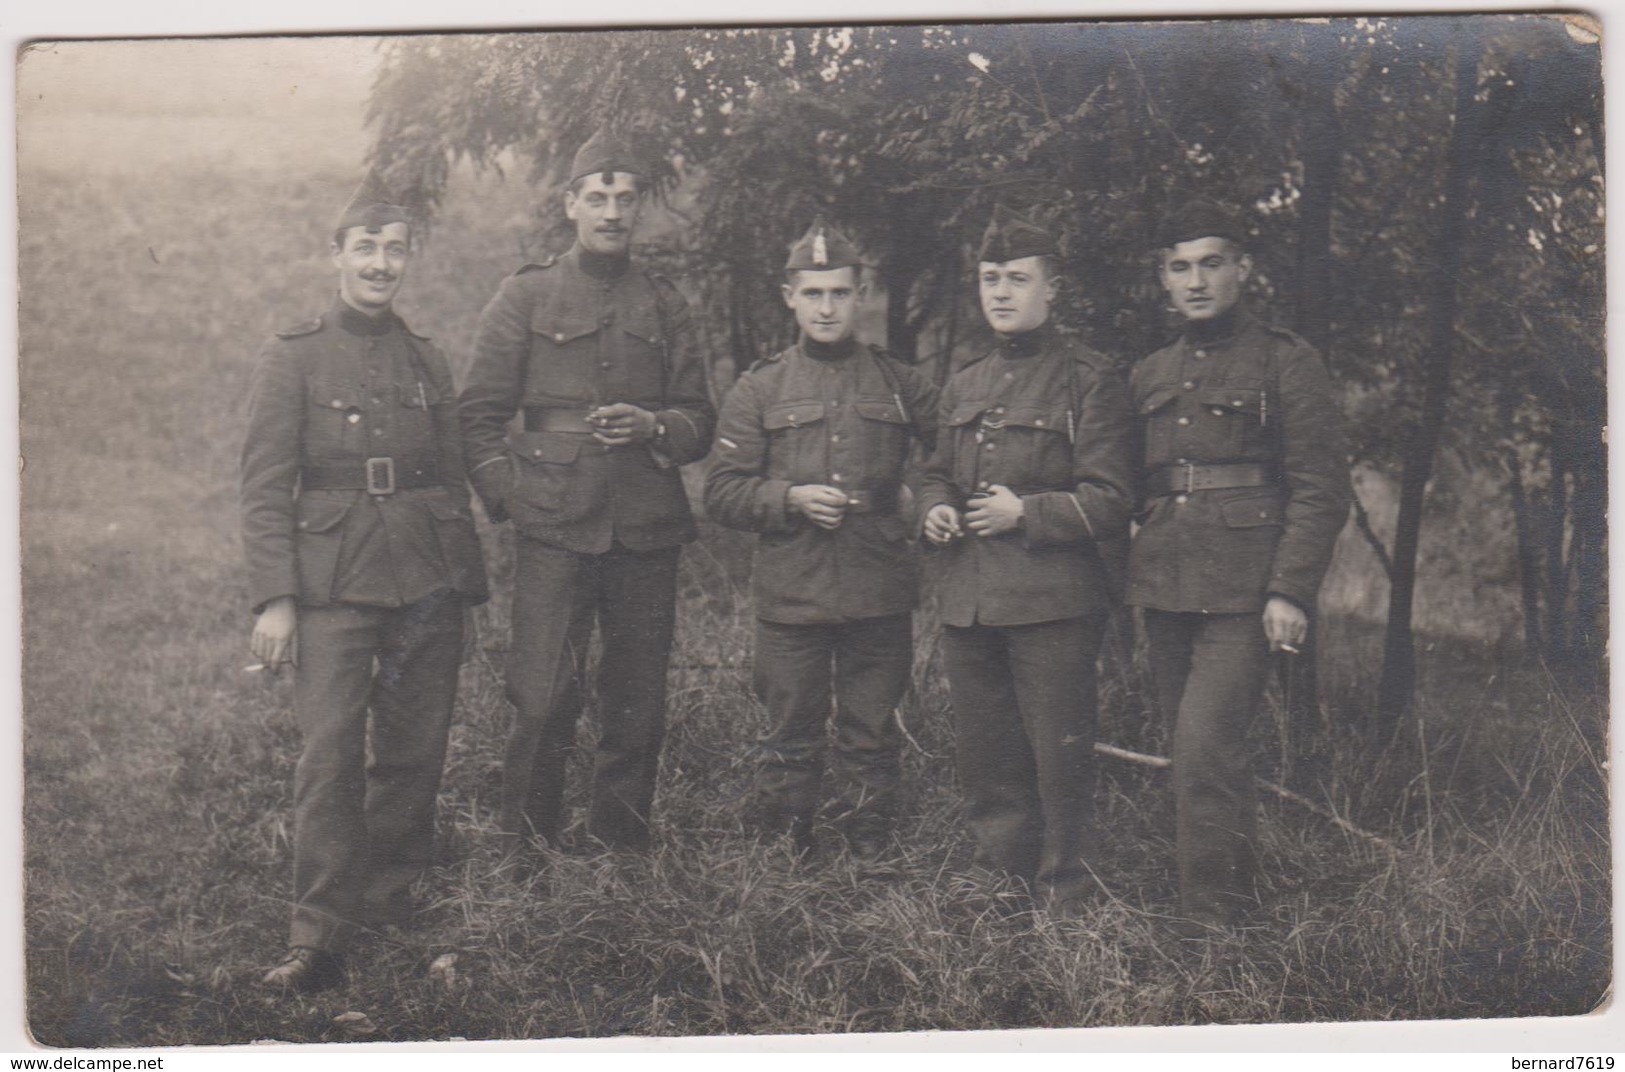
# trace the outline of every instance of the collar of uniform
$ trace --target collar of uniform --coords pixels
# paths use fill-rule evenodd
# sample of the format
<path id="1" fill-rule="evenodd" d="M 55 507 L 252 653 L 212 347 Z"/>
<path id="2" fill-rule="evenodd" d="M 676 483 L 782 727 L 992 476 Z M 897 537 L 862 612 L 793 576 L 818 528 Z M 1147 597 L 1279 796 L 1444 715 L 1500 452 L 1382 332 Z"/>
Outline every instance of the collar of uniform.
<path id="1" fill-rule="evenodd" d="M 1184 336 L 1192 346 L 1219 347 L 1232 341 L 1251 323 L 1251 317 L 1243 302 L 1238 301 L 1231 309 L 1219 317 L 1202 321 L 1187 321 Z"/>
<path id="2" fill-rule="evenodd" d="M 391 310 L 386 310 L 376 317 L 369 316 L 356 309 L 339 296 L 335 296 L 331 315 L 333 322 L 350 334 L 363 337 L 375 337 L 389 334 L 394 328 L 396 318 Z"/>
<path id="3" fill-rule="evenodd" d="M 1033 356 L 1041 351 L 1054 335 L 1054 327 L 1047 321 L 1029 332 L 1006 334 L 998 334 L 996 338 L 998 352 L 1006 358 L 1017 359 Z"/>
<path id="4" fill-rule="evenodd" d="M 803 336 L 799 343 L 804 354 L 813 359 L 822 362 L 835 362 L 848 357 L 856 351 L 857 345 L 856 339 L 851 337 L 832 344 L 823 343 Z"/>
<path id="5" fill-rule="evenodd" d="M 578 244 L 573 251 L 579 266 L 586 275 L 600 282 L 608 283 L 616 280 L 626 274 L 631 260 L 628 256 L 606 255 L 589 251 Z"/>

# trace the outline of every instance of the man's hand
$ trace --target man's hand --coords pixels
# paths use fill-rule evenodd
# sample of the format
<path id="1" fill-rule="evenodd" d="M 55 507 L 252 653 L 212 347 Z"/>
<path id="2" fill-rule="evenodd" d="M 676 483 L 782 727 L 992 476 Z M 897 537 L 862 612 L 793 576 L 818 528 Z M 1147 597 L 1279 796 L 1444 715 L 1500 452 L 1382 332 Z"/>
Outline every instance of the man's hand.
<path id="1" fill-rule="evenodd" d="M 935 545 L 945 546 L 963 535 L 959 511 L 948 503 L 939 503 L 931 508 L 924 519 L 923 530 L 925 537 Z"/>
<path id="2" fill-rule="evenodd" d="M 1271 596 L 1263 612 L 1263 627 L 1269 642 L 1271 652 L 1284 651 L 1298 655 L 1307 635 L 1308 623 L 1307 616 L 1303 610 L 1287 599 L 1277 596 Z"/>
<path id="3" fill-rule="evenodd" d="M 797 485 L 790 488 L 787 494 L 787 503 L 793 509 L 798 511 L 814 524 L 827 530 L 834 530 L 841 524 L 848 500 L 846 494 L 838 488 L 822 485 Z"/>
<path id="4" fill-rule="evenodd" d="M 1016 530 L 1024 513 L 1023 501 L 1005 485 L 992 485 L 989 494 L 973 497 L 969 502 L 970 508 L 965 515 L 968 526 L 975 534 L 982 537 L 998 535 Z"/>
<path id="5" fill-rule="evenodd" d="M 290 596 L 281 596 L 269 602 L 257 617 L 250 641 L 250 652 L 268 668 L 274 672 L 282 663 L 297 663 L 297 616 L 295 600 Z"/>
<path id="6" fill-rule="evenodd" d="M 614 403 L 597 407 L 588 415 L 588 420 L 594 427 L 593 437 L 600 443 L 610 446 L 625 446 L 647 441 L 654 436 L 658 422 L 654 413 L 628 403 Z"/>

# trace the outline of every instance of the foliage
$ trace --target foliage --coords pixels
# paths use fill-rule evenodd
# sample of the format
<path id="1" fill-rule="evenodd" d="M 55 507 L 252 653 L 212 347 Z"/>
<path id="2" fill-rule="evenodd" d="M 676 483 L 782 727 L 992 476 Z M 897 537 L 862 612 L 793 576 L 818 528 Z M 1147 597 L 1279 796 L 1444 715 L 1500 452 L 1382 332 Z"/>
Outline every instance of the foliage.
<path id="1" fill-rule="evenodd" d="M 1189 195 L 1219 196 L 1242 206 L 1255 238 L 1254 300 L 1270 317 L 1309 332 L 1345 388 L 1356 462 L 1392 474 L 1431 467 L 1435 422 L 1444 448 L 1502 475 L 1520 515 L 1520 541 L 1499 551 L 1527 586 L 1526 625 L 1535 654 L 1597 666 L 1603 589 L 1600 68 L 1595 41 L 1575 26 L 1545 17 L 1472 16 L 1272 21 L 777 28 L 413 39 L 393 46 L 372 99 L 376 162 L 436 198 L 457 159 L 493 168 L 518 157 L 544 193 L 557 188 L 562 160 L 602 121 L 636 133 L 655 159 L 662 192 L 679 195 L 687 222 L 669 262 L 695 291 L 733 372 L 790 340 L 775 284 L 785 247 L 820 210 L 851 230 L 867 248 L 886 299 L 885 343 L 897 354 L 947 367 L 982 331 L 968 281 L 978 233 L 995 199 L 1039 217 L 1059 234 L 1069 275 L 1060 316 L 1107 352 L 1134 358 L 1163 344 L 1171 331 L 1147 256 L 1155 220 Z M 1444 311 L 1435 286 L 1458 48 L 1482 41 L 1475 96 L 1485 133 L 1463 152 L 1471 178 L 1460 254 L 1455 347 L 1465 351 L 1441 389 L 1457 401 L 1442 410 L 1423 410 L 1431 310 Z M 568 241 L 550 212 L 552 242 Z M 1421 524 L 1410 506 L 1401 527 Z"/>

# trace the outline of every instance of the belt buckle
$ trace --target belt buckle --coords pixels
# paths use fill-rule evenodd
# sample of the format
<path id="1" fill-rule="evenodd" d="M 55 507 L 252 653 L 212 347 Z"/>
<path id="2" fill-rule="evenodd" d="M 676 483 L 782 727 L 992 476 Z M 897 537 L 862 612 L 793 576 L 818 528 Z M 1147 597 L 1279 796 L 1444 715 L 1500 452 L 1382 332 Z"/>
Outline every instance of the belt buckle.
<path id="1" fill-rule="evenodd" d="M 366 477 L 366 491 L 372 495 L 390 495 L 396 492 L 395 464 L 393 457 L 376 457 L 367 459 L 364 464 Z"/>
<path id="2" fill-rule="evenodd" d="M 1188 495 L 1194 493 L 1194 475 L 1195 463 L 1186 463 L 1183 467 L 1185 475 L 1185 489 L 1184 494 Z"/>

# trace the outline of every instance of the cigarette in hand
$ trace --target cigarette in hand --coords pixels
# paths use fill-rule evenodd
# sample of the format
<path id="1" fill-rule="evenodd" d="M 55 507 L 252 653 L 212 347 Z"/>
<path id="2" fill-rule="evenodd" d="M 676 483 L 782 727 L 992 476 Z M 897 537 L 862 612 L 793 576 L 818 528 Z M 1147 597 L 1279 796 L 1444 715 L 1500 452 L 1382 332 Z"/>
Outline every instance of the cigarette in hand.
<path id="1" fill-rule="evenodd" d="M 1288 643 L 1283 642 L 1278 645 L 1280 650 L 1290 654 L 1296 655 L 1301 654 L 1300 650 L 1296 647 Z"/>

